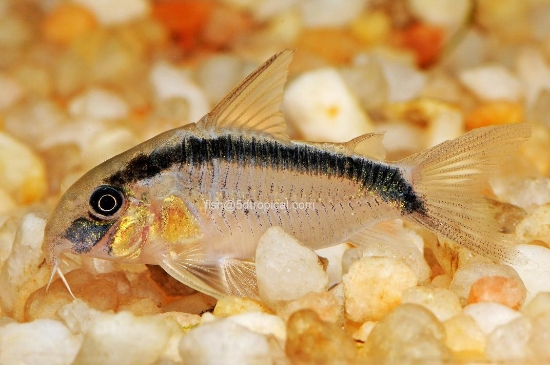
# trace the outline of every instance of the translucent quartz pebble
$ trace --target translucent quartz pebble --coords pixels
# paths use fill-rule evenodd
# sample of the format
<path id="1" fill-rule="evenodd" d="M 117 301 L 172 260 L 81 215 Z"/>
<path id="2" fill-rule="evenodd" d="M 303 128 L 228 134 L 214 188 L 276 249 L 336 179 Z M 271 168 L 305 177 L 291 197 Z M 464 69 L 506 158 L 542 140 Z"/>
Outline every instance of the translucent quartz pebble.
<path id="1" fill-rule="evenodd" d="M 319 316 L 322 321 L 336 323 L 340 318 L 343 313 L 343 307 L 341 304 L 332 292 L 311 292 L 295 300 L 286 303 L 277 309 L 277 314 L 285 320 L 288 320 L 291 315 L 296 312 L 303 309 L 309 309 L 314 311 Z"/>
<path id="2" fill-rule="evenodd" d="M 413 14 L 428 23 L 441 25 L 450 28 L 457 26 L 464 22 L 468 12 L 472 4 L 467 0 L 408 0 L 408 4 Z"/>
<path id="3" fill-rule="evenodd" d="M 61 307 L 56 313 L 57 315 L 73 333 L 83 333 L 88 331 L 94 320 L 102 315 L 100 311 L 92 308 L 85 302 L 79 299 L 77 299 Z"/>
<path id="4" fill-rule="evenodd" d="M 73 334 L 68 328 L 58 321 L 47 319 L 42 319 L 27 323 L 11 323 L 0 327 L 0 364 L 15 364 L 38 365 L 46 364 L 57 365 L 68 365 L 72 364 L 82 341 L 82 336 Z"/>
<path id="5" fill-rule="evenodd" d="M 456 294 L 448 289 L 419 287 L 413 287 L 403 291 L 401 299 L 403 303 L 411 303 L 420 305 L 431 311 L 438 319 L 440 321 L 444 321 L 461 313 L 462 309 L 458 298 Z"/>
<path id="6" fill-rule="evenodd" d="M 519 51 L 516 64 L 518 76 L 523 83 L 526 101 L 527 106 L 532 106 L 538 98 L 540 93 L 544 90 L 550 89 L 550 67 L 544 55 L 539 50 L 534 47 L 522 47 Z"/>
<path id="7" fill-rule="evenodd" d="M 550 245 L 550 203 L 543 204 L 537 208 L 520 222 L 519 223 L 516 228 L 516 234 L 523 242 L 527 242 L 535 240 L 541 240 Z"/>
<path id="8" fill-rule="evenodd" d="M 15 103 L 24 95 L 24 91 L 20 84 L 15 80 L 8 76 L 0 74 L 0 90 L 2 90 L 0 93 L 0 110 L 10 107 L 11 105 Z"/>
<path id="9" fill-rule="evenodd" d="M 355 18 L 360 14 L 369 1 L 367 0 L 349 0 L 346 2 L 346 6 L 341 6 L 341 3 L 337 0 L 306 0 L 301 3 L 301 9 L 304 25 L 307 27 L 334 27 L 343 26 Z"/>
<path id="10" fill-rule="evenodd" d="M 449 319 L 443 323 L 445 328 L 446 336 L 445 342 L 446 346 L 454 352 L 474 352 L 482 355 L 485 350 L 486 338 L 474 319 L 470 315 L 461 314 Z"/>
<path id="11" fill-rule="evenodd" d="M 486 335 L 492 332 L 497 327 L 507 323 L 517 318 L 522 316 L 520 312 L 515 311 L 504 305 L 497 303 L 485 302 L 483 303 L 477 303 L 469 305 L 464 308 L 463 312 L 473 317 L 480 328 Z"/>
<path id="12" fill-rule="evenodd" d="M 483 302 L 495 302 L 503 304 L 513 309 L 518 309 L 524 301 L 526 297 L 526 288 L 517 278 L 513 277 L 491 276 L 484 276 L 476 281 L 472 284 L 468 300 L 468 304 Z"/>
<path id="13" fill-rule="evenodd" d="M 531 334 L 532 328 L 532 324 L 530 319 L 526 317 L 520 317 L 496 328 L 488 335 L 487 340 L 486 355 L 489 360 L 497 362 L 508 362 L 512 361 L 518 363 L 524 362 L 530 355 L 528 344 Z"/>
<path id="14" fill-rule="evenodd" d="M 477 96 L 484 100 L 497 100 L 518 101 L 521 97 L 523 93 L 522 86 L 518 79 L 509 71 L 501 65 L 486 65 L 462 71 L 459 77 L 463 84 Z"/>
<path id="15" fill-rule="evenodd" d="M 371 256 L 380 256 L 389 257 L 404 261 L 415 273 L 418 279 L 419 283 L 428 283 L 430 275 L 430 269 L 424 258 L 423 252 L 424 246 L 424 242 L 421 236 L 413 230 L 403 226 L 402 220 L 395 220 L 391 225 L 391 233 L 384 234 L 383 238 L 379 238 L 366 242 L 358 247 L 362 252 L 362 257 Z"/>
<path id="16" fill-rule="evenodd" d="M 260 238 L 256 253 L 256 270 L 260 299 L 270 306 L 274 306 L 277 302 L 296 299 L 312 291 L 317 292 L 325 291 L 328 281 L 328 276 L 319 262 L 317 255 L 311 250 L 303 245 L 279 227 L 272 227 Z"/>
<path id="17" fill-rule="evenodd" d="M 550 312 L 550 292 L 539 292 L 532 300 L 525 304 L 522 308 L 522 312 L 526 315 L 532 318 L 544 313 Z"/>
<path id="18" fill-rule="evenodd" d="M 290 82 L 284 96 L 284 104 L 285 114 L 306 140 L 344 142 L 363 134 L 372 132 L 374 128 L 355 96 L 350 92 L 337 70 L 330 68 L 324 68 L 304 73 Z"/>
<path id="19" fill-rule="evenodd" d="M 68 106 L 68 110 L 71 115 L 77 117 L 88 117 L 100 119 L 121 119 L 127 117 L 129 112 L 129 108 L 125 101 L 115 93 L 97 88 L 90 89 L 71 100 Z"/>
<path id="20" fill-rule="evenodd" d="M 245 66 L 241 60 L 235 56 L 222 54 L 212 56 L 201 63 L 197 71 L 197 79 L 200 84 L 208 96 L 211 103 L 216 103 L 220 100 L 237 84 L 246 76 Z"/>
<path id="21" fill-rule="evenodd" d="M 524 209 L 528 211 L 531 211 L 542 205 L 550 202 L 550 179 L 545 177 L 537 177 L 535 178 L 517 179 L 512 181 L 502 180 L 495 180 L 491 182 L 491 186 L 495 194 L 500 201 L 507 202 Z"/>
<path id="22" fill-rule="evenodd" d="M 292 364 L 300 365 L 311 364 L 343 365 L 348 364 L 352 364 L 356 355 L 355 345 L 352 339 L 337 325 L 330 323 L 324 322 L 319 318 L 315 312 L 306 309 L 294 313 L 287 322 L 287 332 L 286 353 Z"/>
<path id="23" fill-rule="evenodd" d="M 171 335 L 171 328 L 162 317 L 154 316 L 135 316 L 128 312 L 121 312 L 116 314 L 103 314 L 92 323 L 89 329 L 85 334 L 82 346 L 73 364 L 78 365 L 82 364 L 123 365 L 147 365 L 155 362 L 161 355 Z"/>
<path id="24" fill-rule="evenodd" d="M 541 363 L 550 361 L 550 348 L 548 344 L 550 336 L 550 312 L 547 312 L 540 315 L 533 319 L 532 324 L 533 322 L 532 332 L 530 342 L 530 347 L 533 353 L 535 358 Z"/>
<path id="25" fill-rule="evenodd" d="M 209 365 L 226 364 L 268 364 L 272 363 L 272 357 L 267 339 L 262 335 L 255 333 L 232 321 L 227 319 L 223 319 L 201 325 L 193 329 L 183 336 L 179 344 L 179 351 L 184 364 L 194 365 L 195 364 Z"/>
<path id="26" fill-rule="evenodd" d="M 381 60 L 382 69 L 388 84 L 389 95 L 387 100 L 390 102 L 398 102 L 411 100 L 419 96 L 426 83 L 426 75 L 419 71 L 413 67 L 401 62 L 386 60 Z"/>
<path id="27" fill-rule="evenodd" d="M 418 279 L 413 270 L 401 260 L 387 257 L 365 257 L 352 264 L 348 273 L 343 276 L 346 316 L 352 321 L 361 323 L 370 320 L 379 320 L 400 303 L 403 290 L 417 285 Z"/>
<path id="28" fill-rule="evenodd" d="M 178 68 L 173 65 L 166 62 L 158 62 L 151 67 L 149 78 L 153 86 L 156 96 L 160 100 L 174 98 L 182 98 L 188 101 L 189 109 L 189 120 L 186 122 L 196 122 L 210 110 L 209 104 L 204 93 L 191 79 L 182 69 Z"/>
<path id="29" fill-rule="evenodd" d="M 520 254 L 527 258 L 527 262 L 511 265 L 521 278 L 527 289 L 527 302 L 540 292 L 550 292 L 550 251 L 548 248 L 536 245 L 518 245 L 517 248 Z"/>
<path id="30" fill-rule="evenodd" d="M 326 267 L 326 271 L 329 277 L 328 287 L 331 287 L 341 282 L 342 278 L 342 259 L 343 255 L 350 245 L 346 243 L 342 243 L 337 245 L 321 249 L 315 250 L 315 251 L 318 256 L 328 260 L 328 266 Z"/>
<path id="31" fill-rule="evenodd" d="M 495 264 L 477 259 L 476 260 L 472 260 L 462 265 L 456 272 L 450 285 L 449 289 L 456 293 L 463 304 L 465 304 L 469 295 L 472 284 L 484 276 L 493 276 L 512 277 L 517 279 L 521 283 L 522 283 L 521 279 L 517 272 L 508 266 Z"/>
<path id="32" fill-rule="evenodd" d="M 283 342 L 286 340 L 286 325 L 284 320 L 278 316 L 266 313 L 258 312 L 250 312 L 229 317 L 228 320 L 234 322 L 255 333 L 268 336 L 271 335 Z"/>
<path id="33" fill-rule="evenodd" d="M 14 197 L 18 203 L 27 204 L 41 199 L 47 191 L 46 175 L 44 163 L 28 146 L 16 140 L 9 135 L 5 133 L 0 132 L 0 177 L 0 189 L 2 189 Z"/>
<path id="34" fill-rule="evenodd" d="M 451 352 L 444 346 L 445 332 L 443 324 L 439 322 L 433 314 L 423 307 L 415 304 L 403 304 L 396 308 L 374 326 L 365 344 L 370 348 L 369 357 L 376 359 L 376 364 L 413 364 L 422 363 L 429 360 L 429 364 L 441 364 L 451 361 L 452 357 Z"/>
<path id="35" fill-rule="evenodd" d="M 44 258 L 41 249 L 43 238 L 43 233 L 46 222 L 43 218 L 33 213 L 27 213 L 20 221 L 10 255 L 2 267 L 0 273 L 0 308 L 2 312 L 9 315 L 17 320 L 22 321 L 25 302 L 31 293 L 35 291 L 47 281 L 48 271 L 43 264 Z"/>
<path id="36" fill-rule="evenodd" d="M 73 2 L 78 3 L 87 8 L 92 12 L 93 12 L 98 21 L 103 25 L 113 25 L 128 22 L 142 17 L 148 15 L 150 4 L 145 0 L 125 0 L 124 6 L 118 6 L 114 3 L 108 0 L 76 0 Z"/>

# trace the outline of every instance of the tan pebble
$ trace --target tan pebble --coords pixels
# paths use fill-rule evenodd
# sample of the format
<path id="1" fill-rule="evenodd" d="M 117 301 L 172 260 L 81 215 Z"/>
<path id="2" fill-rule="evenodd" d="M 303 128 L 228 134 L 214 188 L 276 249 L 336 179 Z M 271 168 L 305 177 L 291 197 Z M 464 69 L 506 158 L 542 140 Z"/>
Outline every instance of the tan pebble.
<path id="1" fill-rule="evenodd" d="M 136 315 L 142 316 L 143 315 L 148 315 L 159 314 L 163 312 L 151 298 L 132 298 L 128 301 L 118 306 L 117 311 L 129 311 Z"/>
<path id="2" fill-rule="evenodd" d="M 0 187 L 10 194 L 18 203 L 27 204 L 42 199 L 47 191 L 46 173 L 44 163 L 40 157 L 32 151 L 30 147 L 18 141 L 5 133 L 0 133 L 0 176 L 3 176 L 0 180 Z"/>
<path id="3" fill-rule="evenodd" d="M 444 346 L 445 332 L 444 327 L 431 312 L 421 306 L 414 304 L 403 304 L 396 308 L 374 326 L 365 344 L 370 349 L 369 354 L 372 359 L 383 359 L 385 364 L 406 364 L 421 363 L 427 359 L 434 363 L 442 363 L 449 362 L 452 358 L 450 351 Z"/>
<path id="4" fill-rule="evenodd" d="M 400 304 L 403 290 L 417 285 L 418 279 L 413 270 L 401 260 L 385 257 L 365 257 L 352 264 L 348 273 L 343 276 L 346 315 L 350 320 L 361 323 L 370 320 L 378 320 Z"/>
<path id="5" fill-rule="evenodd" d="M 376 322 L 372 321 L 367 321 L 362 324 L 352 335 L 353 339 L 360 342 L 365 342 L 376 324 Z"/>
<path id="6" fill-rule="evenodd" d="M 350 30 L 352 35 L 361 42 L 369 45 L 381 43 L 386 40 L 390 33 L 391 29 L 391 20 L 385 12 L 379 11 L 371 11 L 373 12 L 366 13 L 360 16 L 350 24 Z"/>
<path id="7" fill-rule="evenodd" d="M 466 352 L 483 354 L 485 348 L 486 340 L 485 336 L 473 318 L 468 315 L 461 314 L 443 322 L 446 334 L 445 343 L 448 348 L 454 352 Z"/>
<path id="8" fill-rule="evenodd" d="M 527 303 L 522 308 L 522 312 L 529 317 L 533 318 L 541 314 L 550 312 L 550 292 L 539 292 L 532 300 Z"/>
<path id="9" fill-rule="evenodd" d="M 214 309 L 213 314 L 217 317 L 227 317 L 244 313 L 253 312 L 262 312 L 269 313 L 270 311 L 263 303 L 257 300 L 251 298 L 241 297 L 228 296 L 223 298 L 218 301 Z"/>
<path id="10" fill-rule="evenodd" d="M 354 341 L 341 328 L 336 325 L 331 323 L 323 322 L 314 311 L 305 309 L 294 313 L 289 319 L 287 325 L 287 340 L 285 348 L 286 353 L 292 364 L 352 364 L 356 355 L 356 351 Z"/>
<path id="11" fill-rule="evenodd" d="M 76 4 L 66 3 L 61 3 L 45 18 L 42 24 L 42 31 L 46 40 L 56 43 L 67 44 L 76 38 L 96 27 L 96 21 L 94 15 L 85 8 Z"/>
<path id="12" fill-rule="evenodd" d="M 402 303 L 412 303 L 421 305 L 431 311 L 440 321 L 444 321 L 461 313 L 462 309 L 457 295 L 453 292 L 447 289 L 437 288 L 413 287 L 403 291 L 402 298 Z"/>
<path id="13" fill-rule="evenodd" d="M 291 301 L 282 306 L 276 313 L 285 320 L 288 320 L 291 315 L 296 312 L 303 309 L 310 309 L 317 313 L 321 320 L 327 322 L 336 323 L 340 317 L 343 311 L 342 305 L 340 303 L 332 292 L 322 292 L 324 293 L 311 292 L 293 301 Z"/>
<path id="14" fill-rule="evenodd" d="M 481 302 L 488 302 L 490 301 L 500 303 L 514 309 L 518 309 L 524 301 L 526 297 L 526 290 L 523 284 L 517 279 L 512 277 L 492 276 L 484 276 L 473 283 L 471 287 L 467 303 L 469 304 Z"/>

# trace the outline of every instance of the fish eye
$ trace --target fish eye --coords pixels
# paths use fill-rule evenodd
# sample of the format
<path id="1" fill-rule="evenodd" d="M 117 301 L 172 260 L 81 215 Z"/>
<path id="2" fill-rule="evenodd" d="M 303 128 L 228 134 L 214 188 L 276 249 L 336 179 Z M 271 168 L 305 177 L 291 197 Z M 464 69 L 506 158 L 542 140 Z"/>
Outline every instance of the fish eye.
<path id="1" fill-rule="evenodd" d="M 117 189 L 111 186 L 100 186 L 91 194 L 89 202 L 92 214 L 99 217 L 99 218 L 110 217 L 117 213 L 123 205 L 124 201 L 124 197 L 122 193 Z"/>

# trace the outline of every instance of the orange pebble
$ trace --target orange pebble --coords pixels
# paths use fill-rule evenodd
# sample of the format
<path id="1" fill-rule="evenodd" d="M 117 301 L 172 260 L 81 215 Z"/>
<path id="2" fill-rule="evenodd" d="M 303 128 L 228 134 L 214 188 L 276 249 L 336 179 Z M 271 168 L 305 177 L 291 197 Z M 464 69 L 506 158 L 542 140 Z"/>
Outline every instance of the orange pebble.
<path id="1" fill-rule="evenodd" d="M 163 24 L 177 41 L 180 46 L 185 49 L 189 49 L 195 47 L 200 37 L 201 33 L 205 28 L 210 18 L 215 4 L 209 1 L 197 0 L 165 0 L 167 1 L 154 2 L 153 5 L 152 15 Z"/>
<path id="2" fill-rule="evenodd" d="M 483 302 L 496 302 L 507 306 L 517 310 L 526 298 L 526 292 L 525 288 L 519 280 L 513 277 L 491 276 L 485 276 L 474 282 L 470 290 L 470 293 L 468 299 L 468 304 Z"/>
<path id="3" fill-rule="evenodd" d="M 523 106 L 518 103 L 503 101 L 498 101 L 496 102 L 486 103 L 473 110 L 470 114 L 466 116 L 466 126 L 467 130 L 471 130 L 477 128 L 492 125 L 510 124 L 522 122 L 524 115 Z"/>
<path id="4" fill-rule="evenodd" d="M 51 42 L 62 44 L 68 44 L 81 35 L 95 28 L 97 24 L 96 20 L 93 14 L 85 8 L 75 4 L 66 3 L 62 3 L 52 12 L 45 18 L 42 24 L 42 31 L 45 39 Z"/>
<path id="5" fill-rule="evenodd" d="M 443 47 L 444 35 L 444 30 L 441 28 L 436 26 L 423 23 L 415 23 L 403 31 L 401 35 L 401 45 L 413 51 L 416 57 L 417 65 L 420 67 L 427 67 L 436 62 Z"/>

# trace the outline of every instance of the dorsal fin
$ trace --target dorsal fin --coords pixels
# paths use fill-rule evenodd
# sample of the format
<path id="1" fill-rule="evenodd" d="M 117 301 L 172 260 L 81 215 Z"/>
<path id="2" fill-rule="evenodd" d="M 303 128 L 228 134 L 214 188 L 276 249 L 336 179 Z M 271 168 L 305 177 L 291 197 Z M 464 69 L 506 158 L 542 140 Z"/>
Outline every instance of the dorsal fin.
<path id="1" fill-rule="evenodd" d="M 344 144 L 347 149 L 357 155 L 371 158 L 383 161 L 386 157 L 386 151 L 382 143 L 384 135 L 383 133 L 368 133 L 355 138 L 349 141 Z"/>
<path id="2" fill-rule="evenodd" d="M 260 135 L 284 142 L 290 141 L 286 131 L 286 124 L 280 108 L 283 98 L 283 87 L 286 80 L 288 67 L 292 59 L 293 51 L 285 50 L 272 57 L 247 77 L 214 107 L 212 111 L 200 120 L 196 125 L 203 130 L 212 135 L 216 135 L 234 132 L 246 133 L 254 135 Z"/>

